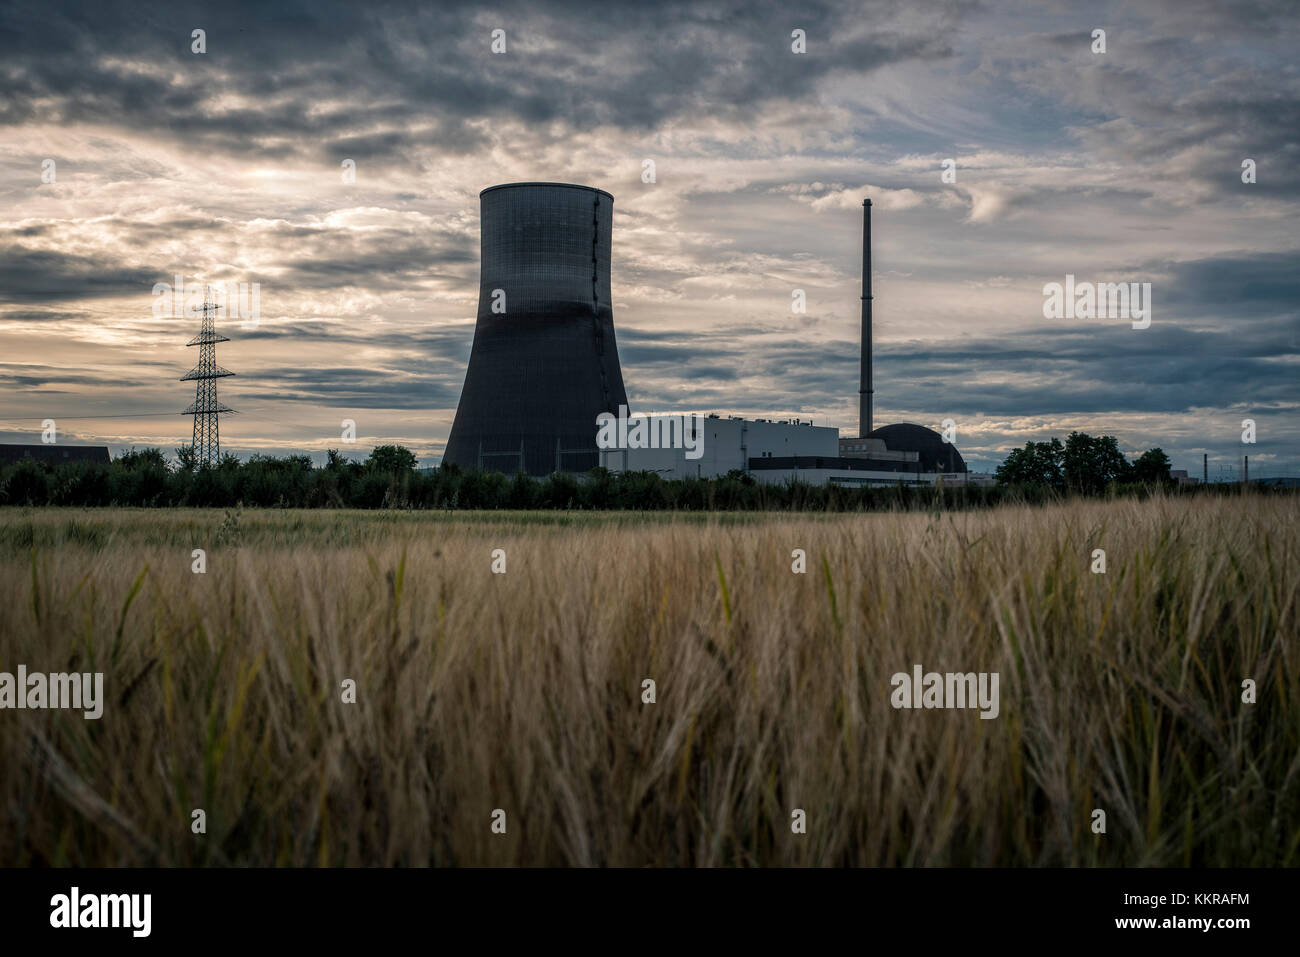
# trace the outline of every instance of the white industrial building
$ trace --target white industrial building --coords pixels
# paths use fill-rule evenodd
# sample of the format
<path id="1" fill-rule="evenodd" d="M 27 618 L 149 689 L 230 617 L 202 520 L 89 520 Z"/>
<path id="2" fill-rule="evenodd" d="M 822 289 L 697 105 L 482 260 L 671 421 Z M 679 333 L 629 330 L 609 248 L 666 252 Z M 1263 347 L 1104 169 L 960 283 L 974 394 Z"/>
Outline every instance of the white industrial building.
<path id="1" fill-rule="evenodd" d="M 601 465 L 611 471 L 650 471 L 659 473 L 665 478 L 716 477 L 734 470 L 748 471 L 750 459 L 802 456 L 837 456 L 838 430 L 797 421 L 749 420 L 737 416 L 725 417 L 710 413 L 695 420 L 703 423 L 702 440 L 698 440 L 699 458 L 690 458 L 686 448 L 646 448 L 601 450 Z M 646 420 L 681 418 L 677 416 L 648 415 Z M 659 434 L 669 430 L 651 427 L 649 434 Z"/>
<path id="2" fill-rule="evenodd" d="M 995 484 L 991 475 L 969 472 L 960 453 L 945 436 L 956 435 L 946 427 L 943 434 L 912 422 L 873 427 L 873 395 L 871 358 L 872 308 L 870 249 L 870 199 L 863 201 L 862 322 L 858 436 L 841 438 L 837 428 L 817 427 L 803 420 L 749 420 L 735 416 L 652 416 L 640 418 L 670 418 L 692 422 L 684 448 L 648 448 L 640 436 L 633 442 L 625 428 L 616 441 L 600 440 L 600 464 L 610 471 L 649 471 L 669 479 L 714 478 L 737 470 L 765 483 L 780 484 L 796 481 L 817 485 L 834 484 L 852 487 L 875 486 L 954 486 Z M 659 426 L 645 430 L 652 435 L 665 434 Z M 656 445 L 679 444 L 659 441 Z M 703 428 L 702 437 L 693 430 Z M 627 411 L 620 405 L 620 417 Z"/>
<path id="3" fill-rule="evenodd" d="M 981 478 L 966 472 L 963 464 L 948 473 L 923 460 L 921 451 L 889 448 L 882 438 L 841 439 L 837 428 L 812 425 L 811 421 L 754 419 L 712 414 L 694 420 L 702 424 L 703 436 L 694 436 L 680 448 L 610 448 L 600 451 L 601 465 L 610 471 L 649 471 L 668 479 L 720 477 L 734 470 L 746 472 L 758 481 L 777 485 L 796 480 L 817 485 L 832 483 L 847 486 L 916 486 L 982 484 Z M 647 430 L 650 435 L 668 434 L 668 430 L 652 427 Z"/>

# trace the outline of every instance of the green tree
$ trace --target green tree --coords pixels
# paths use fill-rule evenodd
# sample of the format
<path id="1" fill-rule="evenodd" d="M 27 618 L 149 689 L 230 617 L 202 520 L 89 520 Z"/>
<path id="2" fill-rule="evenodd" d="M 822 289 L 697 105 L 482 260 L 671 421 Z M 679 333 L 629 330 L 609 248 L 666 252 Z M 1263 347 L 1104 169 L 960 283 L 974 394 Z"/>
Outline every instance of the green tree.
<path id="1" fill-rule="evenodd" d="M 14 505 L 46 505 L 50 496 L 50 480 L 46 470 L 40 463 L 29 459 L 24 459 L 8 470 L 8 478 L 0 485 L 0 503 Z"/>
<path id="2" fill-rule="evenodd" d="M 178 461 L 177 468 L 177 472 L 193 472 L 197 470 L 198 466 L 198 457 L 193 445 L 185 445 L 176 448 L 174 451 Z"/>
<path id="3" fill-rule="evenodd" d="M 374 448 L 367 459 L 365 465 L 369 470 L 391 474 L 403 474 L 414 470 L 417 460 L 413 452 L 400 445 L 385 445 Z"/>
<path id="4" fill-rule="evenodd" d="M 168 487 L 170 474 L 167 462 L 161 450 L 152 447 L 139 450 L 131 449 L 114 460 L 110 473 L 110 498 L 121 505 L 157 506 L 169 504 Z"/>
<path id="5" fill-rule="evenodd" d="M 523 472 L 517 472 L 510 483 L 508 507 L 515 509 L 529 509 L 537 507 L 541 491 L 539 483 Z"/>
<path id="6" fill-rule="evenodd" d="M 1170 481 L 1171 461 L 1161 448 L 1157 447 L 1144 452 L 1132 465 L 1132 476 L 1137 481 L 1145 483 L 1160 483 Z"/>
<path id="7" fill-rule="evenodd" d="M 1094 437 L 1077 431 L 1071 433 L 1064 446 L 1062 465 L 1066 484 L 1072 489 L 1087 493 L 1098 493 L 1112 483 L 1128 479 L 1131 468 L 1113 436 Z"/>
<path id="8" fill-rule="evenodd" d="M 1058 489 L 1064 486 L 1063 460 L 1064 448 L 1058 439 L 1053 438 L 1048 442 L 1027 442 L 1023 449 L 1013 449 L 995 471 L 995 477 L 1000 485 L 1037 486 Z"/>
<path id="9" fill-rule="evenodd" d="M 116 461 L 119 466 L 128 470 L 133 471 L 166 472 L 168 468 L 166 460 L 161 450 L 153 447 L 149 447 L 140 450 L 132 449 L 123 453 Z"/>

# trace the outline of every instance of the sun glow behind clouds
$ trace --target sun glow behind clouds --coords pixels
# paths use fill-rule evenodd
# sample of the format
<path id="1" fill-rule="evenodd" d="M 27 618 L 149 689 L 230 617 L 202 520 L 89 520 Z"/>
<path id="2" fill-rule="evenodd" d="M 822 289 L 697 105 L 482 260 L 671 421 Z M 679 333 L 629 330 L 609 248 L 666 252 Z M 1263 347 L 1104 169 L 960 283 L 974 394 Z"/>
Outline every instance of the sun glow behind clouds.
<path id="1" fill-rule="evenodd" d="M 1267 35 L 1225 23 L 1220 57 L 1208 62 L 1178 40 L 1175 10 L 1128 29 L 1126 45 L 1163 50 L 1161 59 L 1115 56 L 1101 64 L 1070 46 L 1079 25 L 1051 11 L 1025 21 L 1007 4 L 947 17 L 920 10 L 871 9 L 871 30 L 810 10 L 807 58 L 788 53 L 788 27 L 752 13 L 718 24 L 670 10 L 604 10 L 599 18 L 512 12 L 508 58 L 488 52 L 482 11 L 372 15 L 326 4 L 303 29 L 212 19 L 206 60 L 172 37 L 95 22 L 91 58 L 41 37 L 7 60 L 0 88 L 12 105 L 0 150 L 0 429 L 22 432 L 13 412 L 54 415 L 185 404 L 188 326 L 151 320 L 149 288 L 172 277 L 260 281 L 264 319 L 257 331 L 231 327 L 217 359 L 239 375 L 221 384 L 232 405 L 265 408 L 222 426 L 233 449 L 329 448 L 343 406 L 375 437 L 391 422 L 426 458 L 439 453 L 462 382 L 478 297 L 478 190 L 502 181 L 557 180 L 596 184 L 615 193 L 614 302 L 625 377 L 634 403 L 790 414 L 853 428 L 862 197 L 874 200 L 878 402 L 890 419 L 978 421 L 979 451 L 1018 443 L 1033 429 L 1124 428 L 1123 442 L 1162 444 L 1179 459 L 1209 446 L 1235 458 L 1224 419 L 1199 407 L 1208 390 L 1226 407 L 1254 409 L 1283 450 L 1295 448 L 1294 233 L 1297 193 L 1275 175 L 1300 126 L 1285 122 L 1300 79 L 1271 69 L 1295 33 L 1286 25 Z M 1103 324 L 1044 324 L 1040 288 L 1068 273 L 1099 280 L 1134 276 L 1155 284 L 1153 329 L 1126 335 Z M 1231 300 L 1181 294 L 1199 268 L 1223 274 L 1254 262 L 1268 269 Z M 187 423 L 155 419 L 87 435 L 178 444 Z M 1252 193 L 1236 181 L 1243 127 L 1265 175 Z M 808 314 L 791 314 L 792 289 L 807 293 Z M 41 162 L 56 159 L 58 182 L 40 183 Z M 956 183 L 940 182 L 940 163 L 955 158 Z M 640 180 L 645 158 L 656 161 L 656 183 Z M 356 162 L 356 182 L 342 182 L 342 160 Z"/>

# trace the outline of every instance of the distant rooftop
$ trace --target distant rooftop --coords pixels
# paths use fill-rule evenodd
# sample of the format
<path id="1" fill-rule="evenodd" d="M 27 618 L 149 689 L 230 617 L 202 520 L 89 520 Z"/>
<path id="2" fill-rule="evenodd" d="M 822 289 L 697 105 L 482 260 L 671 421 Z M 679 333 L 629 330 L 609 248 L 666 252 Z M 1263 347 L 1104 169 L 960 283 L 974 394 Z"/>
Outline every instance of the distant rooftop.
<path id="1" fill-rule="evenodd" d="M 53 464 L 83 461 L 107 464 L 111 461 L 107 446 L 71 445 L 57 443 L 39 444 L 0 444 L 0 464 L 13 464 L 25 459 Z"/>

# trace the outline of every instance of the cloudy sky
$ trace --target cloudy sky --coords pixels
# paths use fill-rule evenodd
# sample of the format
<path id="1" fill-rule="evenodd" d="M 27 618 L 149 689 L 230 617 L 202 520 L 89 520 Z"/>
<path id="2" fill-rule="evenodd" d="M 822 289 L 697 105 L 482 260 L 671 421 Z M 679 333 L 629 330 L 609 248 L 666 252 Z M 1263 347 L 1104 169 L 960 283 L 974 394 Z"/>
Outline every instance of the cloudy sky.
<path id="1" fill-rule="evenodd" d="M 1077 430 L 1116 435 L 1126 452 L 1161 445 L 1180 467 L 1227 477 L 1249 453 L 1252 475 L 1300 475 L 1300 14 L 1291 0 L 1080 3 L 475 3 L 12 2 L 0 11 L 0 441 L 38 441 L 42 419 L 56 420 L 61 440 L 172 448 L 189 440 L 190 384 L 177 381 L 196 361 L 193 320 L 153 317 L 151 288 L 180 272 L 187 280 L 260 282 L 258 328 L 223 324 L 221 398 L 241 413 L 222 420 L 223 451 L 275 453 L 340 447 L 341 420 L 357 421 L 356 453 L 400 441 L 431 465 L 441 456 L 463 380 L 478 302 L 478 191 L 493 184 L 541 179 L 599 186 L 615 195 L 613 302 L 623 373 L 634 409 L 802 417 L 856 434 L 861 199 L 873 198 L 877 424 L 953 420 L 970 467 L 990 470 L 1012 446 Z M 1147 330 L 1120 319 L 1044 319 L 1042 286 L 1070 275 L 1082 282 L 1151 282 L 1154 315 Z M 1242 419 L 1257 421 L 1258 444 L 1242 447 Z M 805 290 L 807 314 L 792 313 L 792 290 Z M 1254 160 L 1257 183 L 1242 183 L 1243 160 Z M 206 53 L 192 53 L 194 29 L 205 30 Z M 792 52 L 794 29 L 806 32 L 806 53 Z M 496 29 L 505 30 L 506 52 L 491 52 Z M 955 183 L 941 179 L 946 158 L 956 161 Z M 1092 52 L 1096 28 L 1105 29 L 1105 53 Z M 644 160 L 654 160 L 655 183 L 642 182 Z"/>

